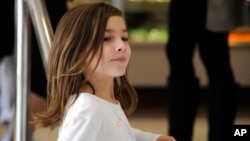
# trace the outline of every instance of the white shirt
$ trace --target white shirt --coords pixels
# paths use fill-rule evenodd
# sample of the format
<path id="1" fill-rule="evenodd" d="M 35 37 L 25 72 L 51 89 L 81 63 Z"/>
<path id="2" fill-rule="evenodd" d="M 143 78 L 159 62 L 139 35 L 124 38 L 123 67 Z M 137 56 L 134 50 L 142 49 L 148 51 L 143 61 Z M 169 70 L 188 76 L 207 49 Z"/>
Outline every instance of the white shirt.
<path id="1" fill-rule="evenodd" d="M 126 116 L 119 103 L 115 104 L 102 99 L 92 94 L 85 93 L 81 93 L 77 99 L 69 108 L 66 112 L 63 122 L 59 129 L 58 141 L 156 141 L 160 135 L 142 131 L 131 127 Z M 71 97 L 70 104 L 75 97 Z"/>

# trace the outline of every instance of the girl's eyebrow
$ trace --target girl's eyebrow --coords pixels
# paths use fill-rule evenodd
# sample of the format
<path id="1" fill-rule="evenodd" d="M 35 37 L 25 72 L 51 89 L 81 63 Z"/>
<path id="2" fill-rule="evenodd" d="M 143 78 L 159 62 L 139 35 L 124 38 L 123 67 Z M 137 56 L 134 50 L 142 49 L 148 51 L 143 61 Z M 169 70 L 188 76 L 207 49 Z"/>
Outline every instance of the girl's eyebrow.
<path id="1" fill-rule="evenodd" d="M 111 29 L 106 29 L 105 32 L 113 32 L 115 30 Z M 129 31 L 126 29 L 124 29 L 121 31 L 127 33 Z"/>

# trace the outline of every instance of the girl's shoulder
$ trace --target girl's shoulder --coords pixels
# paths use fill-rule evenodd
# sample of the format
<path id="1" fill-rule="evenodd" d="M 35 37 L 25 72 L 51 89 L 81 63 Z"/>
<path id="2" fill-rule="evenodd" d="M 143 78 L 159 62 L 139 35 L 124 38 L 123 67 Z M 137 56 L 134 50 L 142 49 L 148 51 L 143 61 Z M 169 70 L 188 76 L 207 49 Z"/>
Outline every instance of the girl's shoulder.
<path id="1" fill-rule="evenodd" d="M 100 108 L 101 106 L 93 96 L 90 95 L 92 94 L 82 93 L 76 98 L 76 95 L 71 96 L 69 100 L 68 101 L 66 111 L 66 115 L 70 115 L 70 117 L 74 119 L 74 118 L 83 117 L 92 116 L 98 114 L 100 112 Z"/>
<path id="2" fill-rule="evenodd" d="M 76 97 L 76 95 L 71 96 L 68 102 L 69 108 L 69 109 L 71 108 L 75 108 L 79 110 L 85 108 L 94 108 L 94 107 L 99 105 L 98 102 L 98 101 L 93 94 L 87 93 L 80 93 L 78 97 Z"/>

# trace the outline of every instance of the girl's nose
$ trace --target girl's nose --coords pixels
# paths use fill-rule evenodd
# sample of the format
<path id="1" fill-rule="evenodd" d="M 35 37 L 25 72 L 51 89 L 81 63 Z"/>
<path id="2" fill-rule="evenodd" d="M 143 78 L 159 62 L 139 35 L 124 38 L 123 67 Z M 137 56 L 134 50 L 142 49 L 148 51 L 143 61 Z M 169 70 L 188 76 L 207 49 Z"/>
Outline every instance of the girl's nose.
<path id="1" fill-rule="evenodd" d="M 126 47 L 126 43 L 124 41 L 120 40 L 118 42 L 117 40 L 116 47 L 116 51 L 119 52 L 124 51 Z"/>
<path id="2" fill-rule="evenodd" d="M 123 50 L 122 48 L 118 48 L 117 51 L 119 52 Z"/>

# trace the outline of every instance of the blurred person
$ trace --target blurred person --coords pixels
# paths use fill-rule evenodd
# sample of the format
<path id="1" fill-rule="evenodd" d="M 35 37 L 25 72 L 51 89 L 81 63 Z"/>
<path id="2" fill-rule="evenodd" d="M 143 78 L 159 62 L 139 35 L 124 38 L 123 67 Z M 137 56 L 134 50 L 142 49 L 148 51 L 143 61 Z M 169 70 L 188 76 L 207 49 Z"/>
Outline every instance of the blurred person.
<path id="1" fill-rule="evenodd" d="M 30 95 L 29 93 L 28 116 L 29 120 L 31 120 L 31 115 L 38 112 L 42 111 L 45 107 L 47 94 L 46 93 L 46 84 L 47 82 L 45 73 L 41 57 L 41 53 L 38 45 L 36 36 L 33 28 L 32 27 L 31 38 L 31 72 L 30 76 L 31 78 L 31 82 L 30 86 L 31 90 Z M 11 46 L 5 47 L 1 47 L 1 56 L 3 54 L 2 53 L 7 54 L 9 54 L 9 52 L 13 52 L 14 44 L 14 32 L 15 26 L 14 17 L 15 15 L 14 10 L 14 0 L 3 0 L 3 4 L 1 4 L 1 12 L 3 9 L 2 16 L 5 16 L 1 19 L 6 19 L 3 23 L 5 28 L 2 28 L 3 32 L 5 38 L 1 38 L 1 40 L 3 39 L 3 42 L 8 42 Z M 45 0 L 45 3 L 47 8 L 51 23 L 53 29 L 55 29 L 57 23 L 61 17 L 67 10 L 67 8 L 66 1 L 60 0 Z M 8 127 L 9 129 L 5 135 L 2 139 L 4 141 L 12 141 L 14 138 L 14 119 L 12 119 L 12 123 L 10 123 L 10 127 Z M 28 123 L 30 122 L 28 120 L 27 139 L 31 141 L 35 129 L 33 125 Z M 13 87 L 15 87 L 15 83 L 14 82 Z M 4 52 L 2 52 L 3 49 Z"/>
<path id="2" fill-rule="evenodd" d="M 12 119 L 14 112 L 14 104 L 16 91 L 15 86 L 15 63 L 13 54 L 9 54 L 11 55 L 5 55 L 1 57 L 0 62 L 0 124 L 5 125 L 3 126 L 7 129 L 5 130 L 9 130 L 9 125 L 12 120 Z"/>
<path id="3" fill-rule="evenodd" d="M 165 51 L 170 67 L 170 74 L 167 79 L 168 83 L 167 100 L 169 127 L 169 134 L 173 136 L 179 141 L 192 141 L 194 121 L 199 103 L 200 97 L 200 93 L 199 78 L 196 77 L 193 64 L 193 56 L 195 48 L 197 47 L 202 61 L 205 67 L 208 78 L 208 93 L 206 98 L 208 107 L 208 141 L 230 141 L 231 130 L 237 113 L 237 105 L 238 93 L 240 88 L 235 80 L 230 61 L 230 56 L 228 39 L 229 31 L 239 25 L 239 20 L 237 14 L 238 6 L 236 2 L 242 2 L 245 0 L 175 0 L 171 0 L 170 5 L 168 29 L 169 29 L 169 40 L 166 46 Z"/>
<path id="4" fill-rule="evenodd" d="M 5 131 L 9 131 L 10 130 L 9 126 L 11 123 L 14 112 L 14 103 L 16 91 L 15 78 L 15 64 L 13 48 L 14 48 L 14 20 L 12 8 L 13 8 L 11 4 L 6 0 L 2 1 L 2 2 L 0 6 L 1 20 L 2 18 L 1 27 L 1 33 L 3 34 L 0 39 L 2 46 L 1 44 L 0 55 L 0 124 L 1 124 L 5 127 Z"/>

